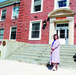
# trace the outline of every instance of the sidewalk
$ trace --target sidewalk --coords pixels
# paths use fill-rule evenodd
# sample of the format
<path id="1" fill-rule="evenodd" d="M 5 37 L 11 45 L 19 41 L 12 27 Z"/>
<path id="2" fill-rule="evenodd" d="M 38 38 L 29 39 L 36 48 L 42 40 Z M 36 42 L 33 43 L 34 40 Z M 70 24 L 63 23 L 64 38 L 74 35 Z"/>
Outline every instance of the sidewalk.
<path id="1" fill-rule="evenodd" d="M 56 71 L 52 71 L 48 70 L 49 69 L 45 66 L 41 65 L 31 64 L 22 62 L 7 60 L 0 60 L 0 75 L 76 75 L 76 70 L 72 69 L 66 69 L 60 68 Z"/>

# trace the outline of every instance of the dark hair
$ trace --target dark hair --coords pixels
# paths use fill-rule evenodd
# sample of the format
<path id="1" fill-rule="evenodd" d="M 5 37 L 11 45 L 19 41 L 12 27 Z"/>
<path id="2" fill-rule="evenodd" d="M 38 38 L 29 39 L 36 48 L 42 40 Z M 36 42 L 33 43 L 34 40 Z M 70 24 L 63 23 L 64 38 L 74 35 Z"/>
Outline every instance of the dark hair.
<path id="1" fill-rule="evenodd" d="M 58 35 L 58 34 L 54 34 L 53 37 L 54 41 L 55 40 L 55 36 L 57 35 L 57 40 L 59 38 Z"/>

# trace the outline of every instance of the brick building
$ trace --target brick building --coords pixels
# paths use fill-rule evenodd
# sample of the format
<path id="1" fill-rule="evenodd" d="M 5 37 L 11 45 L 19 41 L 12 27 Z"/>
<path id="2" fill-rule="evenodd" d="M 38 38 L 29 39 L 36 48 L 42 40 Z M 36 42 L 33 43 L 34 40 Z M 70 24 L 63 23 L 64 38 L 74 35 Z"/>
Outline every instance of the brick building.
<path id="1" fill-rule="evenodd" d="M 35 44 L 51 44 L 53 40 L 53 34 L 57 33 L 59 35 L 60 43 L 63 44 L 68 44 L 72 45 L 76 44 L 76 13 L 75 15 L 76 9 L 76 0 L 14 0 L 16 1 L 12 0 L 6 0 L 8 1 L 1 2 L 0 5 L 0 40 L 5 39 L 14 40 L 22 42 L 30 43 Z"/>

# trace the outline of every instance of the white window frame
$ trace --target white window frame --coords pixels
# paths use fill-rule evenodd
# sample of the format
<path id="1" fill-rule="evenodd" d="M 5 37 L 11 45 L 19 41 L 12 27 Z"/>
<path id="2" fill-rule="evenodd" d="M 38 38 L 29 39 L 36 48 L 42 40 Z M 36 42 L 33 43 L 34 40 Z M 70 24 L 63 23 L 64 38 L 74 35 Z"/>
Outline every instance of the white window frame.
<path id="1" fill-rule="evenodd" d="M 30 25 L 29 32 L 29 40 L 41 40 L 41 30 L 42 24 L 42 20 L 36 20 L 34 21 L 30 21 Z M 32 28 L 32 23 L 37 23 L 40 22 L 40 29 L 39 38 L 31 38 L 32 32 L 31 34 Z"/>
<path id="2" fill-rule="evenodd" d="M 54 10 L 57 9 L 65 8 L 69 8 L 70 10 L 69 4 L 70 0 L 67 0 L 67 6 L 65 7 L 58 7 L 57 5 L 57 1 L 59 0 L 54 0 Z"/>
<path id="3" fill-rule="evenodd" d="M 13 17 L 13 11 L 14 5 L 12 8 L 12 14 L 11 19 L 16 19 L 14 18 Z M 19 12 L 18 15 L 19 17 Z M 19 6 L 18 4 L 17 6 Z M 18 19 L 18 18 L 17 17 L 17 19 Z"/>
<path id="4" fill-rule="evenodd" d="M 6 19 L 5 17 L 5 20 L 1 20 L 2 16 L 2 10 L 6 10 L 6 14 L 7 13 L 7 9 L 2 9 L 1 12 L 0 21 L 5 21 Z"/>
<path id="5" fill-rule="evenodd" d="M 1 17 L 2 11 L 0 11 L 0 20 L 1 22 Z"/>
<path id="6" fill-rule="evenodd" d="M 3 34 L 3 39 L 4 37 L 4 32 Z M 5 27 L 1 28 L 0 29 L 5 29 L 3 28 Z M 0 40 L 2 40 L 1 38 Z"/>
<path id="7" fill-rule="evenodd" d="M 41 11 L 38 11 L 34 12 L 33 10 L 34 4 L 34 0 L 32 0 L 31 7 L 31 13 L 38 13 L 43 11 L 43 0 L 41 0 Z"/>
<path id="8" fill-rule="evenodd" d="M 10 32 L 9 39 L 12 40 L 17 40 L 15 39 L 11 39 L 11 28 L 16 27 L 18 26 L 13 26 L 11 27 L 10 28 Z M 17 34 L 17 28 L 16 30 L 16 36 Z"/>

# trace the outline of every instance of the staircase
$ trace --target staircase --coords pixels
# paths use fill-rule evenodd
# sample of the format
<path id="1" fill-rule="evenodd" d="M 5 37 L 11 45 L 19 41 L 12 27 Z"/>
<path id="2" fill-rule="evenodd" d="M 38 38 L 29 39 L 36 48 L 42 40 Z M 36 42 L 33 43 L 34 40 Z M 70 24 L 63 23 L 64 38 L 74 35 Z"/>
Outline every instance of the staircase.
<path id="1" fill-rule="evenodd" d="M 10 59 L 14 60 L 25 61 L 25 62 L 32 63 L 36 64 L 45 65 L 49 62 L 50 58 L 50 49 L 51 51 L 50 46 L 49 44 L 28 44 L 26 47 L 25 45 L 18 49 L 8 57 L 5 59 Z M 74 45 L 61 45 L 60 48 L 60 67 L 67 67 L 65 66 L 69 67 L 76 68 L 76 62 L 74 62 L 73 56 L 75 55 L 76 51 L 76 46 Z"/>

